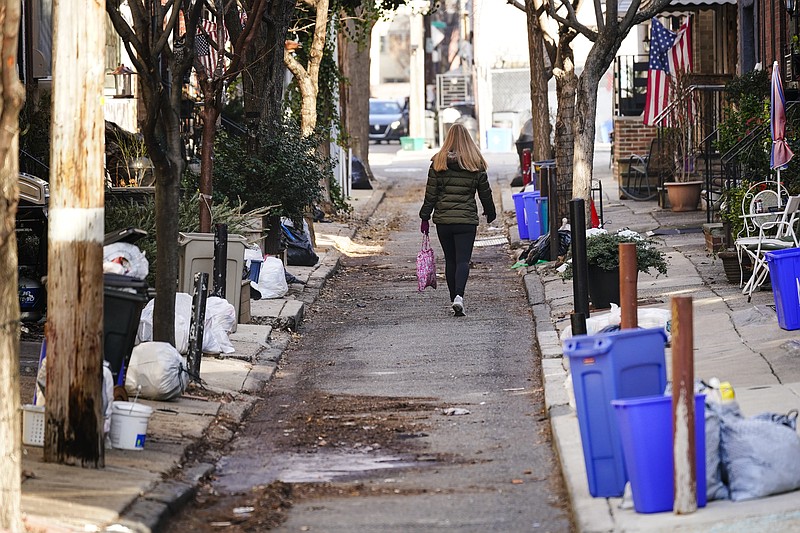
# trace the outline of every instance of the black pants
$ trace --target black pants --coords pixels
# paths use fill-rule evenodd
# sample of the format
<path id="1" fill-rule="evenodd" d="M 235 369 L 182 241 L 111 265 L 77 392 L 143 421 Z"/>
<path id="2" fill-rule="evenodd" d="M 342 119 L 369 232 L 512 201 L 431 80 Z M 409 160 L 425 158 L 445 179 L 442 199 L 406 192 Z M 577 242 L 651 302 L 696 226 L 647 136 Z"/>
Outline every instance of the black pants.
<path id="1" fill-rule="evenodd" d="M 469 273 L 470 261 L 477 230 L 477 226 L 469 224 L 437 224 L 436 228 L 438 237 L 444 253 L 445 263 L 445 274 L 451 301 L 457 296 L 463 296 Z"/>

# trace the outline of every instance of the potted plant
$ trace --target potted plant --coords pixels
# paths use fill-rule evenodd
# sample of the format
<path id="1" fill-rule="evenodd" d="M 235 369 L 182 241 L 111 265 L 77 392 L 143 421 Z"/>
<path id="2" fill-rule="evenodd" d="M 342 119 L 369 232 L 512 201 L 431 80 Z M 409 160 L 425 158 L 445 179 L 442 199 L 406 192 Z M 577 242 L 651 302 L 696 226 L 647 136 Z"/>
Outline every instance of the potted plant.
<path id="1" fill-rule="evenodd" d="M 598 233 L 587 235 L 586 246 L 589 281 L 589 295 L 595 309 L 602 309 L 610 307 L 610 303 L 620 304 L 619 291 L 619 243 L 632 243 L 636 244 L 637 268 L 639 272 L 649 272 L 654 269 L 658 274 L 667 274 L 667 263 L 665 254 L 657 246 L 656 241 L 641 237 L 638 233 L 627 230 L 614 233 Z M 561 276 L 565 279 L 572 279 L 571 261 L 566 267 Z"/>
<path id="2" fill-rule="evenodd" d="M 690 89 L 691 84 L 689 75 L 679 70 L 676 75 L 670 78 L 672 112 L 670 116 L 671 123 L 667 132 L 672 140 L 675 168 L 673 175 L 674 181 L 665 183 L 671 209 L 673 212 L 694 211 L 698 207 L 703 182 L 695 179 L 694 166 L 694 156 L 692 144 L 692 131 L 699 107 L 694 103 L 694 95 Z"/>

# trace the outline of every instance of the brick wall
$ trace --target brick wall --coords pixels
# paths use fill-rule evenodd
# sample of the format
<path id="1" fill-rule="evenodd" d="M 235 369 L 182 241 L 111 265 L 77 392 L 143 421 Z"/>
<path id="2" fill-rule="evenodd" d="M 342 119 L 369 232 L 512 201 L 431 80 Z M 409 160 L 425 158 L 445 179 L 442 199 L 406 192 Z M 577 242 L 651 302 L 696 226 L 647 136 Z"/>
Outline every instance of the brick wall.
<path id="1" fill-rule="evenodd" d="M 655 127 L 645 126 L 642 122 L 642 117 L 630 117 L 620 116 L 614 118 L 613 129 L 614 133 L 613 156 L 613 174 L 618 183 L 621 171 L 619 163 L 626 163 L 631 155 L 645 155 L 649 153 L 651 141 L 657 136 L 657 130 Z"/>

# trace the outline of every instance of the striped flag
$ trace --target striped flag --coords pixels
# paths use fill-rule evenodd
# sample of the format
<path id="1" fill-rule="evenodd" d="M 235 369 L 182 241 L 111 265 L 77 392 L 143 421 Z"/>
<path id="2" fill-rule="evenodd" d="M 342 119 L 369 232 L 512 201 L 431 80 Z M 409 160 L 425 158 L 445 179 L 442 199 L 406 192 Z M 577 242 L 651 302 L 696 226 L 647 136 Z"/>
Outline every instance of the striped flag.
<path id="1" fill-rule="evenodd" d="M 669 65 L 670 73 L 674 76 L 678 71 L 687 72 L 693 72 L 693 67 L 690 24 L 690 17 L 685 17 L 676 35 L 674 44 L 669 51 Z"/>
<path id="2" fill-rule="evenodd" d="M 217 23 L 211 21 L 206 19 L 201 19 L 199 24 L 195 41 L 195 48 L 197 57 L 208 76 L 212 77 L 217 65 L 219 57 L 219 50 L 224 48 L 225 43 L 228 41 L 228 31 L 223 27 L 223 41 L 221 46 L 215 46 L 218 37 L 217 33 L 218 27 Z"/>
<path id="3" fill-rule="evenodd" d="M 646 126 L 654 125 L 655 118 L 665 109 L 669 101 L 669 87 L 670 65 L 669 52 L 676 40 L 676 34 L 666 29 L 655 17 L 651 23 L 651 30 L 647 90 L 647 94 L 643 121 Z"/>
<path id="4" fill-rule="evenodd" d="M 669 31 L 656 19 L 652 19 L 647 94 L 644 117 L 644 125 L 665 125 L 655 123 L 655 119 L 670 103 L 670 76 L 675 77 L 680 72 L 692 72 L 693 66 L 690 21 L 690 17 L 685 17 L 677 33 Z M 688 112 L 694 116 L 694 105 L 691 101 L 688 106 Z M 669 122 L 668 116 L 665 121 Z"/>

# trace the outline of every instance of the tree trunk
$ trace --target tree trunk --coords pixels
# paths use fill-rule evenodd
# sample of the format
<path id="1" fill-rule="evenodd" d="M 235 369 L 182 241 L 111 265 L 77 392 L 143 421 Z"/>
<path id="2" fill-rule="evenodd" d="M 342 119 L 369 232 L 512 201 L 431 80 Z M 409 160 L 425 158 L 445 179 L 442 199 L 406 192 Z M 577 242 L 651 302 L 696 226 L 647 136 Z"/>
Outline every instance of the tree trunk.
<path id="1" fill-rule="evenodd" d="M 205 97 L 205 104 L 201 114 L 203 122 L 202 129 L 201 156 L 201 167 L 199 189 L 199 223 L 200 233 L 211 233 L 211 211 L 213 188 L 213 163 L 214 141 L 217 128 L 216 123 L 219 115 L 219 111 L 215 97 Z"/>
<path id="2" fill-rule="evenodd" d="M 295 77 L 301 94 L 301 118 L 300 127 L 302 136 L 307 137 L 313 134 L 317 125 L 317 111 L 316 104 L 319 87 L 319 71 L 323 56 L 328 29 L 328 14 L 329 0 L 307 0 L 308 4 L 312 6 L 316 11 L 314 31 L 307 65 L 304 68 L 288 50 L 284 50 L 284 62 Z M 322 202 L 330 203 L 330 187 L 328 181 L 328 176 L 323 176 L 321 185 L 322 193 Z"/>
<path id="3" fill-rule="evenodd" d="M 541 0 L 525 0 L 528 34 L 528 40 L 530 67 L 530 80 L 533 142 L 532 161 L 539 161 L 550 159 L 552 152 L 550 141 L 551 131 L 548 97 L 547 78 L 545 74 L 544 55 L 544 34 L 541 27 L 538 11 L 541 7 Z"/>
<path id="4" fill-rule="evenodd" d="M 576 105 L 574 122 L 575 144 L 573 163 L 573 197 L 585 199 L 587 209 L 589 204 L 593 164 L 594 148 L 595 120 L 597 105 L 597 89 L 601 76 L 592 70 L 592 66 L 588 60 L 578 81 L 576 96 Z"/>
<path id="5" fill-rule="evenodd" d="M 339 39 L 340 64 L 343 77 L 346 81 L 342 83 L 340 89 L 341 111 L 341 119 L 349 139 L 353 154 L 360 159 L 370 179 L 374 177 L 369 164 L 369 106 L 370 88 L 369 77 L 371 60 L 367 43 L 370 42 L 374 23 L 370 22 L 361 24 L 369 24 L 368 28 L 361 28 L 364 33 L 358 43 L 349 39 L 347 34 L 352 35 L 355 31 L 355 22 L 351 20 L 346 20 L 347 32 L 340 32 Z"/>
<path id="6" fill-rule="evenodd" d="M 577 79 L 574 69 L 573 53 L 571 47 L 571 41 L 575 34 L 570 37 L 563 31 L 559 43 L 556 68 L 554 68 L 554 74 L 556 81 L 558 105 L 557 110 L 555 138 L 556 144 L 556 160 L 557 182 L 560 190 L 569 190 L 573 179 L 574 135 L 574 125 Z M 560 212 L 568 213 L 567 203 L 570 198 L 566 198 L 564 203 L 560 207 Z"/>
<path id="7" fill-rule="evenodd" d="M 0 286 L 0 323 L 10 325 L 0 330 L 0 390 L 4 391 L 4 399 L 0 408 L 0 435 L 4 436 L 0 441 L 0 530 L 18 533 L 23 531 L 21 504 L 21 425 L 19 379 L 19 321 L 17 251 L 15 224 L 18 196 L 18 117 L 24 98 L 24 90 L 18 79 L 16 70 L 18 34 L 21 12 L 21 2 L 14 0 L 0 2 L 0 24 L 3 28 L 0 52 L 0 85 L 2 97 L 0 105 L 0 219 L 4 238 L 0 239 L 0 279 L 5 280 Z"/>
<path id="8" fill-rule="evenodd" d="M 54 4 L 53 59 L 53 105 L 48 247 L 47 402 L 45 425 L 44 457 L 46 461 L 98 468 L 104 466 L 104 444 L 102 403 L 103 301 L 102 250 L 104 223 L 103 192 L 104 119 L 102 105 L 103 85 L 102 66 L 104 62 L 106 16 L 101 3 L 78 0 L 59 0 Z"/>
<path id="9" fill-rule="evenodd" d="M 182 74 L 174 69 L 170 74 L 171 85 L 177 89 L 162 96 L 161 129 L 166 140 L 166 151 L 162 151 L 163 157 L 161 169 L 156 181 L 156 237 L 158 243 L 168 243 L 157 247 L 156 259 L 157 271 L 156 288 L 157 296 L 154 306 L 153 340 L 167 342 L 175 346 L 174 330 L 176 282 L 178 278 L 178 209 L 180 201 L 180 184 L 185 166 L 183 155 L 183 145 L 178 118 L 179 114 L 170 111 L 180 109 Z M 157 142 L 157 138 L 150 141 Z"/>
<path id="10" fill-rule="evenodd" d="M 286 68 L 284 61 L 284 44 L 288 27 L 294 13 L 295 0 L 273 0 L 268 4 L 264 20 L 260 28 L 253 46 L 249 51 L 246 69 L 249 75 L 243 76 L 245 95 L 245 114 L 251 127 L 265 126 L 272 127 L 281 122 Z"/>

